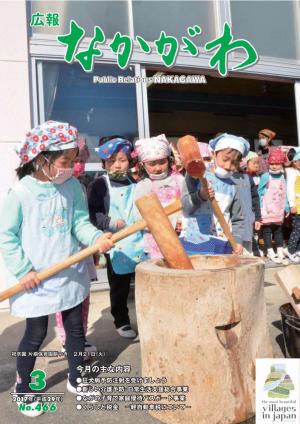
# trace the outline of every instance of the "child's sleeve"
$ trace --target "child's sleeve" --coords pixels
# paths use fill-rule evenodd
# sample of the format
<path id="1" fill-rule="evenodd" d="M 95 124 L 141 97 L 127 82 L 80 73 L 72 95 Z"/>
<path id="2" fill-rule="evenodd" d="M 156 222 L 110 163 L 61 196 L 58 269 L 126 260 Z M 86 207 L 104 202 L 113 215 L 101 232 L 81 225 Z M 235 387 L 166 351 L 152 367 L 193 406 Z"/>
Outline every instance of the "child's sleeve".
<path id="1" fill-rule="evenodd" d="M 286 184 L 287 196 L 287 200 L 289 204 L 290 208 L 295 207 L 295 183 L 297 175 L 295 171 L 294 173 L 293 170 L 287 170 Z"/>
<path id="2" fill-rule="evenodd" d="M 284 178 L 285 188 L 286 192 L 285 201 L 285 213 L 290 213 L 290 207 L 288 199 L 287 190 L 287 180 L 288 179 Z"/>
<path id="3" fill-rule="evenodd" d="M 31 262 L 27 257 L 22 247 L 19 234 L 23 219 L 22 208 L 21 204 L 17 196 L 13 190 L 10 190 L 5 200 L 1 213 L 0 222 L 1 222 L 0 235 L 0 249 L 5 265 L 9 272 L 19 280 L 34 268 Z"/>
<path id="4" fill-rule="evenodd" d="M 96 226 L 99 230 L 105 231 L 109 230 L 111 218 L 109 217 L 107 212 L 107 208 L 105 204 L 105 197 L 107 193 L 107 187 L 104 179 L 99 178 L 91 182 L 88 187 L 87 193 L 88 205 L 90 217 L 92 224 Z"/>
<path id="5" fill-rule="evenodd" d="M 261 176 L 260 181 L 258 187 L 258 193 L 260 201 L 260 207 L 262 207 L 262 201 L 264 196 L 267 189 L 267 185 L 269 180 L 269 174 L 267 173 L 265 173 Z"/>
<path id="6" fill-rule="evenodd" d="M 146 178 L 137 183 L 135 186 L 134 197 L 134 213 L 137 221 L 143 219 L 137 207 L 136 206 L 135 202 L 140 198 L 151 193 L 152 189 L 152 187 L 150 179 Z"/>
<path id="7" fill-rule="evenodd" d="M 103 232 L 99 230 L 90 222 L 88 210 L 87 209 L 83 191 L 82 190 L 79 181 L 74 178 L 74 208 L 72 224 L 72 234 L 84 245 L 89 246 L 94 244 L 97 238 L 101 236 Z"/>
<path id="8" fill-rule="evenodd" d="M 145 178 L 137 183 L 135 188 L 134 197 L 134 201 L 135 201 L 142 197 L 151 193 L 152 189 L 152 187 L 151 182 L 149 178 Z"/>
<path id="9" fill-rule="evenodd" d="M 188 216 L 192 214 L 196 210 L 199 208 L 204 201 L 201 197 L 199 193 L 200 187 L 201 189 L 201 184 L 199 180 L 195 179 L 188 175 L 186 175 L 182 187 L 182 192 L 181 199 L 183 207 L 183 212 L 184 216 Z"/>
<path id="10" fill-rule="evenodd" d="M 251 191 L 252 205 L 252 209 L 254 213 L 255 217 L 255 221 L 260 221 L 261 219 L 261 213 L 259 197 L 258 193 L 257 188 L 254 181 L 252 177 L 250 176 L 249 178 L 251 186 Z"/>
<path id="11" fill-rule="evenodd" d="M 232 226 L 232 233 L 235 239 L 238 244 L 242 244 L 243 238 L 244 233 L 245 221 L 242 209 L 240 197 L 238 191 L 236 191 L 236 193 L 233 199 L 230 210 L 230 218 Z"/>

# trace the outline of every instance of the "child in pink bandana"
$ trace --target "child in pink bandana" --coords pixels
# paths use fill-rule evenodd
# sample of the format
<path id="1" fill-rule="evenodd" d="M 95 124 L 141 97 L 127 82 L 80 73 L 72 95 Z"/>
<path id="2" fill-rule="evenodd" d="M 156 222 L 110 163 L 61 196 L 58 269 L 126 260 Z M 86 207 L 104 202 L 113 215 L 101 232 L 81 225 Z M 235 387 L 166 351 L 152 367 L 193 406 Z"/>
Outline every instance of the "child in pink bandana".
<path id="1" fill-rule="evenodd" d="M 286 155 L 282 152 L 280 148 L 272 148 L 268 157 L 268 161 L 269 171 L 265 173 L 261 176 L 258 188 L 258 192 L 260 200 L 262 223 L 262 231 L 264 242 L 264 247 L 267 253 L 268 258 L 275 263 L 287 265 L 289 262 L 285 255 L 283 247 L 283 239 L 282 226 L 284 219 L 289 213 L 289 207 L 287 199 L 286 184 L 283 165 L 286 160 Z M 273 251 L 272 238 L 276 247 L 276 253 Z"/>

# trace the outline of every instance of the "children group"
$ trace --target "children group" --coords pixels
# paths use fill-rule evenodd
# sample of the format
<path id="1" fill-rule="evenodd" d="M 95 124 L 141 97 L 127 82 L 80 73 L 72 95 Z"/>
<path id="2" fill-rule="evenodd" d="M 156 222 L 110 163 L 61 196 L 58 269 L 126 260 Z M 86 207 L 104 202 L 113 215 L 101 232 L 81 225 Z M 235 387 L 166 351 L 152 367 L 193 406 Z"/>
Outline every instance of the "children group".
<path id="1" fill-rule="evenodd" d="M 183 212 L 171 217 L 172 224 L 188 254 L 222 254 L 233 253 L 219 223 L 212 212 L 210 200 L 215 197 L 237 243 L 234 254 L 252 254 L 256 243 L 255 232 L 262 233 L 267 256 L 274 262 L 300 262 L 300 148 L 291 149 L 288 156 L 280 149 L 271 146 L 275 133 L 267 129 L 259 133 L 260 153 L 250 152 L 248 140 L 228 133 L 220 134 L 207 143 L 198 143 L 206 168 L 207 187 L 184 173 L 178 152 L 163 134 L 133 142 L 119 135 L 100 138 L 96 151 L 106 172 L 92 181 L 86 189 L 80 182 L 89 153 L 85 140 L 79 136 L 76 128 L 67 123 L 48 121 L 29 131 L 16 150 L 21 162 L 16 171 L 19 180 L 10 189 L 1 211 L 0 248 L 6 268 L 8 287 L 20 282 L 24 290 L 10 299 L 11 314 L 26 319 L 25 332 L 17 350 L 27 354 L 17 357 L 16 393 L 31 393 L 30 384 L 36 357 L 33 353 L 38 352 L 47 334 L 48 316 L 55 313 L 59 338 L 68 360 L 67 389 L 72 393 L 77 393 L 84 357 L 76 352 L 92 351 L 97 349 L 86 340 L 90 284 L 97 276 L 92 258 L 71 267 L 42 282 L 39 281 L 37 273 L 88 246 L 98 244 L 100 254 L 105 254 L 110 292 L 111 311 L 117 331 L 121 337 L 135 338 L 137 334 L 131 326 L 127 304 L 130 282 L 134 275 L 136 265 L 143 260 L 162 257 L 152 234 L 146 231 L 136 233 L 114 245 L 111 240 L 112 234 L 140 219 L 134 200 L 154 191 L 164 207 L 177 197 L 182 198 Z M 288 214 L 292 214 L 294 226 L 287 249 L 284 249 L 282 229 L 283 221 Z M 38 416 L 43 410 L 35 407 L 40 403 L 33 395 L 26 400 L 33 407 L 22 411 L 26 416 Z M 288 158 L 291 164 L 290 168 L 284 168 Z"/>

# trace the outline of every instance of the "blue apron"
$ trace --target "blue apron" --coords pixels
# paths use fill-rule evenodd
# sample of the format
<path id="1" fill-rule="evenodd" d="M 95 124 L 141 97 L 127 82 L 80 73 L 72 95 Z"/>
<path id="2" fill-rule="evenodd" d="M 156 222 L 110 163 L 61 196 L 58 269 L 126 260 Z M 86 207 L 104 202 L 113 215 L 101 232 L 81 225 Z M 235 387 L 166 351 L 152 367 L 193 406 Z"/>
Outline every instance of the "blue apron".
<path id="1" fill-rule="evenodd" d="M 203 202 L 199 208 L 191 215 L 187 219 L 187 225 L 183 235 L 180 240 L 185 250 L 189 255 L 204 254 L 210 255 L 225 254 L 229 254 L 233 252 L 228 241 L 214 236 L 212 235 L 213 221 L 213 217 L 210 202 Z"/>
<path id="2" fill-rule="evenodd" d="M 26 177 L 14 185 L 13 189 L 22 206 L 22 224 L 18 236 L 21 241 L 22 249 L 37 272 L 43 270 L 80 250 L 79 243 L 72 233 L 72 226 L 74 211 L 74 183 L 71 179 L 53 189 L 43 189 L 40 194 L 36 195 L 30 191 L 30 187 L 27 182 L 30 177 Z M 22 292 L 10 298 L 11 314 L 20 317 L 38 317 L 69 309 L 81 303 L 89 294 L 90 285 L 85 260 L 64 270 L 45 280 L 38 286 L 29 292 Z M 6 280 L 9 287 L 17 283 L 16 278 L 6 269 Z"/>
<path id="3" fill-rule="evenodd" d="M 111 249 L 109 253 L 113 269 L 116 274 L 126 274 L 135 272 L 135 267 L 141 260 L 144 250 L 144 241 L 142 232 L 137 232 L 116 243 L 115 247 Z M 120 187 L 114 187 L 112 186 L 108 177 L 104 176 L 106 180 L 110 198 L 110 202 L 109 215 L 112 221 L 119 219 L 125 220 L 127 226 L 128 226 L 134 223 L 138 220 L 134 203 L 134 193 L 136 185 L 132 184 Z"/>

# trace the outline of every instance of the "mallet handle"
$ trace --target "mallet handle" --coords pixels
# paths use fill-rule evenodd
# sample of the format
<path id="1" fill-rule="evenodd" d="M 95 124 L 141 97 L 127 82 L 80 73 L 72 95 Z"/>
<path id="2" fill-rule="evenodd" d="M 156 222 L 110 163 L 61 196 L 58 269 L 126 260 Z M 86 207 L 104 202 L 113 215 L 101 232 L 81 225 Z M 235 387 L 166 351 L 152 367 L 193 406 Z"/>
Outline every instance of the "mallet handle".
<path id="1" fill-rule="evenodd" d="M 184 166 L 188 174 L 195 179 L 198 178 L 203 186 L 207 189 L 208 185 L 206 178 L 204 176 L 205 170 L 205 166 L 195 137 L 188 135 L 179 138 L 177 146 Z M 212 199 L 211 203 L 214 214 L 217 218 L 222 228 L 224 234 L 231 245 L 234 252 L 237 246 L 237 243 L 233 236 L 231 232 L 228 224 L 224 217 L 216 199 Z"/>
<path id="2" fill-rule="evenodd" d="M 41 282 L 46 279 L 83 260 L 99 251 L 99 248 L 97 244 L 86 248 L 62 261 L 54 265 L 43 271 L 37 273 L 37 276 Z M 113 234 L 111 240 L 115 243 L 133 234 L 138 231 L 143 230 L 147 225 L 145 220 L 140 220 L 126 228 L 123 229 Z M 0 302 L 1 302 L 20 292 L 24 291 L 24 287 L 19 283 L 12 287 L 0 293 Z M 165 214 L 170 215 L 177 212 L 182 209 L 182 205 L 180 200 L 176 198 L 176 200 L 164 208 Z"/>
<path id="3" fill-rule="evenodd" d="M 294 287 L 292 290 L 292 293 L 299 302 L 300 299 L 300 289 L 298 287 Z"/>
<path id="4" fill-rule="evenodd" d="M 177 235 L 170 221 L 166 215 L 158 197 L 154 192 L 141 198 L 136 201 L 136 205 L 147 224 L 147 226 L 151 232 L 165 260 L 170 268 L 179 269 L 194 269 L 191 260 L 188 256 L 179 240 Z"/>
<path id="5" fill-rule="evenodd" d="M 237 246 L 237 243 L 230 230 L 228 223 L 227 223 L 216 199 L 214 198 L 210 200 L 214 215 L 215 215 L 219 222 L 225 235 L 231 246 L 233 250 L 234 252 Z M 199 178 L 201 183 L 203 187 L 208 187 L 208 183 L 206 179 L 207 178 L 202 177 L 200 178 Z"/>

